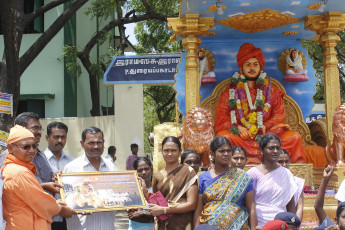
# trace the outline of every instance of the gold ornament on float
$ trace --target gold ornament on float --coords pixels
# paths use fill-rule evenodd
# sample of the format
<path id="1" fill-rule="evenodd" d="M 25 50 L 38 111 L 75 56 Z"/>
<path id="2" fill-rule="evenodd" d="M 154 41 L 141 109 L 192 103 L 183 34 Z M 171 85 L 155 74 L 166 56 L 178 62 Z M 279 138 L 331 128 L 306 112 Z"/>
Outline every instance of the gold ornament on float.
<path id="1" fill-rule="evenodd" d="M 212 114 L 207 108 L 201 107 L 195 107 L 188 113 L 182 126 L 182 130 L 183 138 L 184 149 L 188 149 L 191 148 L 195 150 L 199 153 L 201 160 L 203 166 L 208 166 L 209 162 L 210 148 L 210 144 L 214 137 L 214 125 L 213 121 Z"/>

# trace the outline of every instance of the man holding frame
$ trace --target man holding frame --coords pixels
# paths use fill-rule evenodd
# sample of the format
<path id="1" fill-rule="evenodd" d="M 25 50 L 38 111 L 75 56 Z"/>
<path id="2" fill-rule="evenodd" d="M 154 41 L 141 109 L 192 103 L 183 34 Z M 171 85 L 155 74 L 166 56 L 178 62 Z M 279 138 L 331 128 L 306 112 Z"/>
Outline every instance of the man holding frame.
<path id="1" fill-rule="evenodd" d="M 77 158 L 65 166 L 63 173 L 84 172 L 98 172 L 113 171 L 117 171 L 115 166 L 110 160 L 106 159 L 101 156 L 104 150 L 104 137 L 103 132 L 99 128 L 93 127 L 89 127 L 82 132 L 82 136 L 81 145 L 84 150 L 85 154 Z M 115 211 L 109 212 L 102 212 L 94 213 L 87 215 L 78 214 L 71 217 L 67 219 L 67 229 L 80 230 L 86 229 L 91 230 L 115 230 Z"/>

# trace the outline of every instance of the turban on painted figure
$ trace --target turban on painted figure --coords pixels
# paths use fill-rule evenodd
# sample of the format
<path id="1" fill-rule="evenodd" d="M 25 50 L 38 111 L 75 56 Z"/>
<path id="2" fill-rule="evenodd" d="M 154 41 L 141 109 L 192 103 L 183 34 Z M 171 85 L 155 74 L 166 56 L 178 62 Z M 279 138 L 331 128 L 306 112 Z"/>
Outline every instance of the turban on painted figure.
<path id="1" fill-rule="evenodd" d="M 285 118 L 285 107 L 283 101 L 283 92 L 273 85 L 271 79 L 263 70 L 265 63 L 264 55 L 260 49 L 249 43 L 246 43 L 241 46 L 237 55 L 237 61 L 240 69 L 240 73 L 235 73 L 230 79 L 230 84 L 220 96 L 216 111 L 215 124 L 216 136 L 224 136 L 228 138 L 234 146 L 242 146 L 248 151 L 248 163 L 260 163 L 261 157 L 259 149 L 258 141 L 263 134 L 268 133 L 273 133 L 279 136 L 282 141 L 282 148 L 288 151 L 291 156 L 291 162 L 305 162 L 301 136 L 297 133 L 290 130 L 288 125 L 284 124 Z"/>

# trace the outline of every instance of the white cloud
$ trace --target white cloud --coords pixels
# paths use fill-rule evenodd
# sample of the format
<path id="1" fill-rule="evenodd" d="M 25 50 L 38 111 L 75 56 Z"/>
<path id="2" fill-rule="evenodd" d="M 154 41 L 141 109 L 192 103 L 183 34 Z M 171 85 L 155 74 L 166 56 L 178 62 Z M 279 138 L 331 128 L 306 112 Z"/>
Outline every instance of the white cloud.
<path id="1" fill-rule="evenodd" d="M 308 94 L 312 93 L 309 91 L 305 91 L 307 90 L 303 91 L 298 89 L 296 89 L 294 90 L 297 95 Z"/>
<path id="2" fill-rule="evenodd" d="M 270 47 L 266 47 L 262 49 L 263 52 L 266 53 L 264 52 L 270 53 L 275 52 L 278 48 L 279 47 L 276 48 Z"/>

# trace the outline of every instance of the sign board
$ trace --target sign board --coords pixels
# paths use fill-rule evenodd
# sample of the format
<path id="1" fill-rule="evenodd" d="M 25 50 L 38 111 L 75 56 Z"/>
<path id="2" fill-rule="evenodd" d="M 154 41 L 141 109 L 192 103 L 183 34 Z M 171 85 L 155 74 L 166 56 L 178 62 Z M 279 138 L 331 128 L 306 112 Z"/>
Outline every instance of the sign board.
<path id="1" fill-rule="evenodd" d="M 326 114 L 312 114 L 306 118 L 306 123 L 309 124 L 314 121 L 321 118 L 326 118 Z"/>
<path id="2" fill-rule="evenodd" d="M 0 113 L 3 113 L 13 115 L 13 96 L 12 94 L 0 93 Z"/>
<path id="3" fill-rule="evenodd" d="M 3 146 L 7 147 L 7 141 L 9 134 L 10 133 L 5 132 L 0 130 L 0 145 Z"/>
<path id="4" fill-rule="evenodd" d="M 112 61 L 104 75 L 104 83 L 107 84 L 168 84 L 175 84 L 174 76 L 177 72 L 177 65 L 181 60 L 181 55 L 175 55 L 165 56 L 161 55 L 159 56 L 116 56 Z"/>

